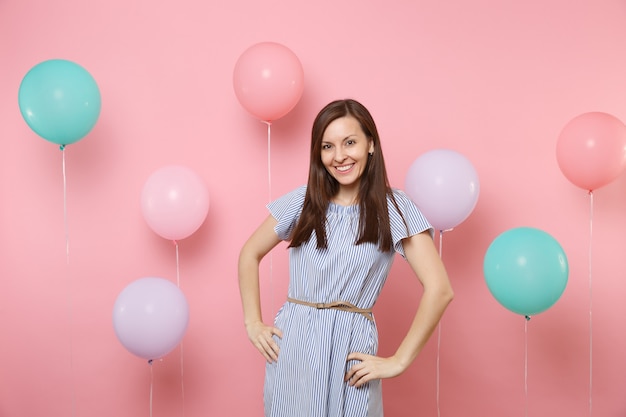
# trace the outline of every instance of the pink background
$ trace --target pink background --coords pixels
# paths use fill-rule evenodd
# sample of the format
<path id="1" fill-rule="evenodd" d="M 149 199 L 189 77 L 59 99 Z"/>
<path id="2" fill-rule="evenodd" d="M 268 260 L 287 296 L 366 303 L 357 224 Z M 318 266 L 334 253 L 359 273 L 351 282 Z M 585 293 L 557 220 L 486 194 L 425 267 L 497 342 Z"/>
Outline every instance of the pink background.
<path id="1" fill-rule="evenodd" d="M 626 178 L 622 177 L 594 192 L 592 215 L 589 195 L 566 180 L 556 164 L 555 145 L 561 128 L 582 112 L 604 111 L 626 121 L 626 3 L 622 0 L 578 1 L 370 1 L 323 0 L 307 2 L 280 0 L 214 2 L 191 0 L 174 2 L 135 0 L 4 0 L 0 2 L 0 115 L 1 159 L 0 261 L 0 416 L 59 416 L 119 417 L 149 415 L 151 386 L 153 416 L 262 416 L 263 360 L 248 342 L 242 323 L 236 273 L 240 245 L 266 215 L 265 202 L 306 182 L 310 125 L 317 110 L 333 98 L 354 97 L 368 106 L 378 122 L 392 185 L 402 188 L 407 167 L 425 150 L 447 147 L 462 153 L 477 167 L 481 188 L 478 204 L 468 220 L 444 236 L 442 253 L 457 295 L 442 322 L 440 348 L 435 336 L 407 373 L 384 383 L 386 417 L 435 416 L 439 405 L 441 416 L 520 416 L 549 417 L 590 415 L 589 399 L 596 417 L 626 416 L 626 347 L 623 256 L 626 245 Z M 176 280 L 175 246 L 148 229 L 140 209 L 141 188 L 152 171 L 169 164 L 187 165 L 206 180 L 212 200 L 207 220 L 195 234 L 179 243 L 179 278 L 190 307 L 190 321 L 182 346 L 150 366 L 124 349 L 112 331 L 112 307 L 117 296 L 128 283 L 149 275 Z M 93 132 L 66 150 L 69 259 L 65 251 L 62 152 L 30 131 L 20 114 L 16 97 L 21 79 L 32 66 L 51 57 L 72 60 L 84 66 L 96 79 L 102 94 L 102 113 Z M 519 225 L 543 229 L 561 242 L 570 262 L 569 285 L 556 305 L 528 322 L 497 304 L 484 283 L 482 264 L 487 247 L 497 235 Z M 269 149 L 266 126 L 247 114 L 234 96 L 231 72 L 244 49 L 262 40 L 286 44 L 301 60 L 305 74 L 305 92 L 295 109 L 272 125 Z M 414 312 L 420 289 L 404 261 L 398 259 L 376 309 L 383 356 L 394 351 Z M 285 296 L 287 252 L 279 248 L 262 266 L 264 311 L 268 321 Z"/>

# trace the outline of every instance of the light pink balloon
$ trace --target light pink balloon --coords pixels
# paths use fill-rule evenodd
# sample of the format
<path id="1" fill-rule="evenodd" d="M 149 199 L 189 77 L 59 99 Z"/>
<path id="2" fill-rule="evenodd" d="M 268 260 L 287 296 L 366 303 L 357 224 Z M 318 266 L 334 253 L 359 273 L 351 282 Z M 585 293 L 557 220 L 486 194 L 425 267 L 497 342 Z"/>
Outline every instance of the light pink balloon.
<path id="1" fill-rule="evenodd" d="M 474 167 L 466 157 L 456 151 L 445 149 L 435 149 L 427 152 L 418 157 L 411 165 L 405 177 L 405 191 L 418 207 L 434 228 L 439 231 L 444 231 L 452 229 L 464 221 L 475 208 L 479 194 L 480 188 L 478 176 Z"/>
<path id="2" fill-rule="evenodd" d="M 590 112 L 579 115 L 566 124 L 558 138 L 556 152 L 558 165 L 566 178 L 575 185 L 585 190 L 592 191 L 610 183 L 618 177 L 626 166 L 626 126 L 617 118 L 609 114 L 601 112 Z"/>
<path id="3" fill-rule="evenodd" d="M 243 52 L 237 61 L 234 69 L 233 80 L 234 91 L 239 102 L 248 112 L 261 121 L 272 122 L 284 116 L 294 108 L 302 96 L 304 85 L 304 77 L 302 65 L 297 56 L 288 48 L 281 44 L 273 42 L 263 42 L 253 45 Z"/>
<path id="4" fill-rule="evenodd" d="M 208 213 L 209 205 L 209 194 L 205 182 L 195 172 L 183 166 L 172 165 L 161 168 L 156 171 L 149 177 L 144 185 L 141 196 L 141 207 L 144 218 L 151 229 L 160 236 L 173 241 L 180 240 L 193 234 L 204 222 Z"/>
<path id="5" fill-rule="evenodd" d="M 123 289 L 116 299 L 113 310 L 113 325 L 116 336 L 123 346 L 131 353 L 137 356 L 148 360 L 159 359 L 173 350 L 182 340 L 187 328 L 189 319 L 189 307 L 185 296 L 175 284 L 163 278 L 147 277 L 136 280 Z"/>

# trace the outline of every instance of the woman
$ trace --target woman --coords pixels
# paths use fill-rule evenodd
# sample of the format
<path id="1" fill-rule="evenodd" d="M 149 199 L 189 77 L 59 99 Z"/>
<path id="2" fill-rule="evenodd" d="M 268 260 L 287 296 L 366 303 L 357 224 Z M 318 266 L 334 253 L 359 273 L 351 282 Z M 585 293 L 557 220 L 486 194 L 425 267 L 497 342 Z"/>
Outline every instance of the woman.
<path id="1" fill-rule="evenodd" d="M 270 214 L 242 247 L 239 259 L 239 282 L 246 328 L 249 339 L 267 361 L 264 394 L 265 417 L 378 417 L 383 415 L 380 379 L 394 377 L 405 371 L 422 349 L 436 327 L 453 294 L 446 272 L 433 242 L 433 229 L 404 192 L 390 188 L 377 129 L 368 109 L 354 99 L 332 101 L 320 111 L 313 123 L 308 183 L 268 204 Z M 396 252 L 405 258 L 424 288 L 417 312 L 407 333 L 393 356 L 377 357 L 378 335 L 371 310 L 386 280 Z M 273 326 L 264 323 L 261 314 L 259 290 L 259 265 L 263 257 L 282 240 L 289 241 L 290 261 L 290 280 L 287 300 L 278 312 Z"/>

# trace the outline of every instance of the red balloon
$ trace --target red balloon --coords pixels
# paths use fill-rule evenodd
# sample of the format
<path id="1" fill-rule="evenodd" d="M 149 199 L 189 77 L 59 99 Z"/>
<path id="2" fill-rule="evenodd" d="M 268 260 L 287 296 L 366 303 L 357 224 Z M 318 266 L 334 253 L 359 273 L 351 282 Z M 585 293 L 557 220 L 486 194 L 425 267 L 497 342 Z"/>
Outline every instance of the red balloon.
<path id="1" fill-rule="evenodd" d="M 288 48 L 283 45 L 272 42 L 262 42 L 249 47 L 239 58 L 235 65 L 233 77 L 233 84 L 236 96 L 240 103 L 248 112 L 261 121 L 272 122 L 284 116 L 294 108 L 302 96 L 304 85 L 304 76 L 302 66 L 297 56 Z"/>
<path id="2" fill-rule="evenodd" d="M 590 112 L 579 115 L 566 124 L 561 132 L 557 143 L 556 154 L 559 167 L 566 178 L 575 185 L 585 190 L 592 191 L 610 183 L 618 177 L 626 166 L 626 125 L 612 115 L 601 112 Z"/>

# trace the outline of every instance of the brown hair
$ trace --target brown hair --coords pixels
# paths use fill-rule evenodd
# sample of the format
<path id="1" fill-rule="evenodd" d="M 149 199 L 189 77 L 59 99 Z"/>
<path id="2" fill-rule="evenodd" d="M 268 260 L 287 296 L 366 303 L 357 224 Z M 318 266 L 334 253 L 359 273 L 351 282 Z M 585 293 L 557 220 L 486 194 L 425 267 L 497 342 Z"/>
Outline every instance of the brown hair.
<path id="1" fill-rule="evenodd" d="M 326 213 L 329 203 L 339 190 L 339 184 L 327 171 L 321 160 L 321 146 L 324 132 L 330 123 L 339 118 L 350 116 L 357 120 L 366 136 L 373 142 L 374 152 L 369 158 L 360 181 L 358 199 L 360 211 L 359 218 L 359 234 L 355 244 L 369 242 L 378 244 L 380 251 L 391 251 L 392 242 L 387 202 L 388 195 L 395 202 L 387 175 L 378 132 L 374 121 L 369 111 L 360 103 L 352 99 L 335 100 L 326 105 L 315 118 L 312 129 L 308 183 L 301 215 L 291 234 L 289 247 L 298 247 L 308 240 L 314 230 L 317 241 L 317 248 L 326 248 L 327 244 L 325 224 L 326 220 Z"/>

